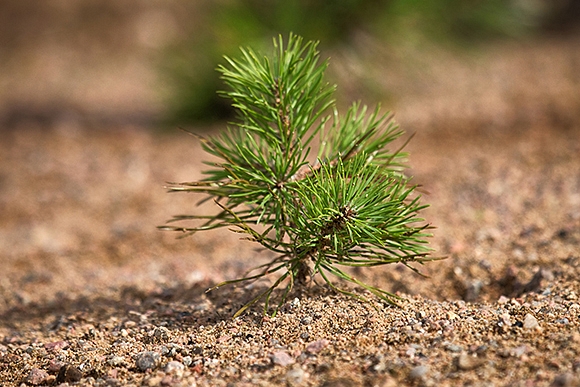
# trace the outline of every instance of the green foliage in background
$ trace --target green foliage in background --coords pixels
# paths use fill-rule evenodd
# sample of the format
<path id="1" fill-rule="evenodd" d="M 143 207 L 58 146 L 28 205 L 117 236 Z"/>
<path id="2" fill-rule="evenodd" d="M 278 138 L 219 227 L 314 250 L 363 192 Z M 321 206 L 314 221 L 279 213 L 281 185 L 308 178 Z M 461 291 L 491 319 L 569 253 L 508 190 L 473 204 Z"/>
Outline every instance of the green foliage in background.
<path id="1" fill-rule="evenodd" d="M 239 0 L 237 1 L 212 1 L 205 3 L 201 10 L 205 15 L 205 20 L 195 25 L 190 39 L 175 47 L 168 54 L 165 63 L 165 71 L 174 87 L 174 93 L 169 100 L 169 112 L 168 121 L 176 123 L 196 123 L 228 118 L 233 114 L 231 107 L 223 100 L 216 97 L 216 91 L 224 86 L 215 72 L 214 64 L 220 61 L 223 55 L 233 55 L 241 45 L 246 44 L 265 49 L 271 36 L 292 31 L 308 39 L 324 41 L 328 44 L 339 44 L 347 41 L 350 34 L 372 18 L 380 4 L 381 0 L 341 0 L 326 2 L 303 0 L 282 1 L 272 0 Z"/>
<path id="2" fill-rule="evenodd" d="M 274 41 L 274 55 L 263 57 L 250 49 L 243 49 L 240 59 L 226 58 L 227 65 L 218 68 L 229 89 L 223 95 L 231 100 L 239 118 L 222 134 L 208 138 L 200 137 L 204 150 L 220 161 L 212 162 L 204 180 L 171 185 L 170 191 L 202 193 L 213 199 L 220 210 L 216 215 L 177 215 L 163 228 L 191 235 L 200 231 L 227 228 L 244 234 L 246 238 L 278 254 L 272 261 L 256 269 L 257 273 L 244 278 L 225 282 L 215 287 L 242 281 L 255 280 L 274 273 L 280 273 L 274 283 L 238 311 L 237 316 L 258 300 L 265 298 L 265 312 L 269 311 L 269 301 L 274 290 L 280 286 L 284 288 L 274 315 L 296 283 L 307 283 L 318 274 L 332 289 L 364 299 L 361 295 L 347 291 L 333 282 L 332 277 L 355 283 L 381 299 L 393 303 L 397 297 L 393 294 L 360 281 L 344 271 L 343 267 L 368 267 L 399 263 L 416 270 L 411 264 L 431 260 L 426 242 L 428 225 L 417 214 L 424 206 L 403 172 L 406 154 L 399 149 L 391 149 L 391 143 L 403 134 L 386 113 L 382 114 L 378 108 L 369 113 L 365 105 L 353 104 L 344 116 L 338 114 L 333 101 L 334 86 L 329 85 L 324 78 L 327 62 L 320 63 L 315 43 L 303 43 L 303 39 L 291 34 L 285 46 L 282 38 Z M 314 141 L 320 141 L 315 159 L 311 149 Z M 195 221 L 193 226 L 173 225 L 185 221 Z"/>
<path id="3" fill-rule="evenodd" d="M 496 38 L 519 37 L 529 33 L 534 27 L 539 25 L 541 9 L 525 2 L 498 0 L 466 1 L 462 0 L 436 0 L 432 1 L 410 0 L 393 0 L 388 2 L 387 11 L 381 14 L 380 23 L 389 27 L 385 30 L 375 29 L 379 34 L 386 37 L 385 33 L 399 35 L 399 39 L 420 39 L 439 44 L 450 44 L 467 45 Z"/>
<path id="4" fill-rule="evenodd" d="M 214 70 L 214 64 L 218 62 L 222 55 L 233 55 L 239 46 L 246 44 L 265 49 L 270 36 L 292 31 L 308 39 L 325 42 L 326 47 L 352 44 L 352 36 L 359 31 L 376 36 L 387 44 L 395 46 L 419 41 L 440 44 L 458 43 L 465 44 L 496 37 L 520 36 L 537 24 L 539 10 L 524 2 L 493 0 L 470 2 L 459 0 L 436 0 L 428 1 L 406 0 L 340 0 L 327 2 L 303 0 L 277 1 L 269 0 L 200 1 L 198 21 L 192 24 L 191 38 L 174 47 L 165 57 L 165 73 L 169 75 L 169 82 L 174 86 L 168 101 L 168 122 L 181 124 L 216 120 L 230 117 L 233 112 L 228 104 L 216 97 L 215 91 L 224 87 Z"/>

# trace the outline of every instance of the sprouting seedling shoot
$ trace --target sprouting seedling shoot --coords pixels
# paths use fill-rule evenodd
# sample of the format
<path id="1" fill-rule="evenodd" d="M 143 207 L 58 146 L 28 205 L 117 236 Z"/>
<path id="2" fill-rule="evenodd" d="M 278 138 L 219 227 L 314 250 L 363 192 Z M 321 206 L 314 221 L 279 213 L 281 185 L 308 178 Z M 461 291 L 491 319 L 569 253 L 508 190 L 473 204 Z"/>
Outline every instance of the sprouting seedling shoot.
<path id="1" fill-rule="evenodd" d="M 221 93 L 231 101 L 238 114 L 237 120 L 218 136 L 207 138 L 199 136 L 204 150 L 217 158 L 202 181 L 172 184 L 169 190 L 198 192 L 212 197 L 220 210 L 214 215 L 181 215 L 173 217 L 162 229 L 178 231 L 190 235 L 200 231 L 227 227 L 246 234 L 246 238 L 278 254 L 275 259 L 242 278 L 226 281 L 212 288 L 243 281 L 256 280 L 274 273 L 278 274 L 272 285 L 243 306 L 234 316 L 239 315 L 260 299 L 264 300 L 264 312 L 268 313 L 270 300 L 275 288 L 283 289 L 273 313 L 277 312 L 297 283 L 304 283 L 319 275 L 332 289 L 365 300 L 364 296 L 340 287 L 333 280 L 342 279 L 360 286 L 384 301 L 394 303 L 398 296 L 360 281 L 344 270 L 349 267 L 368 267 L 400 263 L 416 271 L 412 264 L 431 260 L 426 242 L 428 225 L 418 214 L 425 207 L 403 171 L 407 154 L 399 147 L 392 150 L 391 143 L 403 134 L 388 113 L 382 114 L 378 107 L 369 112 L 366 106 L 355 102 L 344 115 L 339 115 L 332 98 L 335 88 L 323 80 L 328 61 L 320 63 L 316 42 L 304 43 L 300 37 L 291 34 L 285 44 L 282 37 L 274 40 L 274 54 L 264 57 L 249 49 L 242 49 L 239 59 L 225 58 L 226 64 L 217 68 L 229 89 Z M 195 220 L 194 226 L 178 226 L 174 223 Z M 316 158 L 311 148 L 317 148 Z"/>

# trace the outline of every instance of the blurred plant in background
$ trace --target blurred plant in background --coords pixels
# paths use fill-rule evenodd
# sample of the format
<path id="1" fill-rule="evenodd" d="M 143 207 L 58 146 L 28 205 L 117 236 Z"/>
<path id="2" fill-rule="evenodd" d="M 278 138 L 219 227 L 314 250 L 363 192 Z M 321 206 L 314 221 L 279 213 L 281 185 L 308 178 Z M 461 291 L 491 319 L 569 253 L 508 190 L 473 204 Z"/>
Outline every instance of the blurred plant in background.
<path id="1" fill-rule="evenodd" d="M 301 35 L 307 39 L 320 41 L 322 50 L 331 50 L 353 44 L 353 37 L 358 33 L 363 33 L 376 37 L 386 44 L 395 47 L 402 45 L 449 45 L 465 48 L 479 42 L 498 38 L 526 36 L 546 24 L 560 9 L 573 3 L 565 1 L 556 5 L 542 0 L 526 1 L 482 0 L 478 1 L 444 0 L 421 1 L 413 0 L 340 0 L 331 2 L 293 1 L 224 0 L 201 3 L 197 10 L 206 16 L 197 18 L 203 22 L 198 23 L 187 34 L 188 38 L 172 46 L 168 51 L 163 66 L 172 86 L 168 100 L 168 122 L 173 123 L 189 123 L 227 118 L 231 113 L 230 107 L 214 92 L 223 86 L 213 64 L 220 62 L 221 56 L 234 54 L 239 46 L 251 45 L 260 48 L 267 44 L 270 36 L 291 31 Z"/>
<path id="2" fill-rule="evenodd" d="M 169 120 L 179 122 L 209 121 L 229 116 L 231 109 L 228 103 L 216 95 L 216 91 L 223 87 L 215 68 L 215 63 L 221 62 L 221 56 L 235 54 L 240 46 L 247 45 L 262 48 L 269 44 L 271 36 L 292 31 L 309 39 L 322 41 L 327 46 L 346 42 L 353 31 L 360 28 L 375 17 L 377 9 L 382 9 L 382 0 L 341 0 L 330 2 L 314 2 L 306 0 L 288 1 L 281 2 L 273 0 L 260 1 L 255 0 L 207 2 L 200 10 L 207 15 L 201 25 L 196 25 L 194 30 L 190 32 L 190 38 L 173 46 L 164 65 L 171 82 L 176 86 L 170 96 Z"/>

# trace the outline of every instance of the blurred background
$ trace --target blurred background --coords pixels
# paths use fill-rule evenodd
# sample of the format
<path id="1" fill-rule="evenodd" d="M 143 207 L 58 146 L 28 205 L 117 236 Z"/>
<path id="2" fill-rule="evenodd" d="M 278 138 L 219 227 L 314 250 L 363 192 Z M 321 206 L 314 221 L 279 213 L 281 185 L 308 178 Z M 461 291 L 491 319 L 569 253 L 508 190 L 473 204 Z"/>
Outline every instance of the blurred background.
<path id="1" fill-rule="evenodd" d="M 228 118 L 231 113 L 229 103 L 215 94 L 222 86 L 215 69 L 225 55 L 237 55 L 239 46 L 269 47 L 274 36 L 292 31 L 310 40 L 319 40 L 323 58 L 331 56 L 330 81 L 339 84 L 339 100 L 349 102 L 354 99 L 381 101 L 390 108 L 399 108 L 407 97 L 417 101 L 438 99 L 432 105 L 449 105 L 466 99 L 472 93 L 485 96 L 488 81 L 504 83 L 510 98 L 525 92 L 525 77 L 519 72 L 526 63 L 518 63 L 518 55 L 539 39 L 553 39 L 543 43 L 548 57 L 551 47 L 577 33 L 580 19 L 580 4 L 572 0 L 434 0 L 430 2 L 402 0 L 275 1 L 237 0 L 156 1 L 130 0 L 119 2 L 104 0 L 38 2 L 31 0 L 5 0 L 0 6 L 0 127 L 11 127 L 31 123 L 49 125 L 55 122 L 81 120 L 95 124 L 128 123 L 150 126 L 207 123 Z M 506 79 L 496 79 L 489 66 L 509 66 Z M 508 55 L 502 64 L 489 58 Z M 458 109 L 469 115 L 474 107 L 466 106 Z M 512 75 L 521 76 L 521 85 L 512 80 Z M 487 79 L 482 84 L 465 78 Z M 577 40 L 567 48 L 577 48 Z M 515 46 L 521 51 L 512 54 Z"/>
<path id="2" fill-rule="evenodd" d="M 270 51 L 272 37 L 292 31 L 320 42 L 321 58 L 330 58 L 329 81 L 338 84 L 337 101 L 343 106 L 356 99 L 394 111 L 398 122 L 409 133 L 419 133 L 410 143 L 412 174 L 424 188 L 430 208 L 424 216 L 438 228 L 432 243 L 438 254 L 451 258 L 424 268 L 434 279 L 427 281 L 394 269 L 369 281 L 380 286 L 435 298 L 492 299 L 512 291 L 501 284 L 529 281 L 543 256 L 551 258 L 556 271 L 559 255 L 574 254 L 566 250 L 538 252 L 553 235 L 563 235 L 562 245 L 578 250 L 569 237 L 580 220 L 579 132 L 580 128 L 580 2 L 573 0 L 338 0 L 332 1 L 274 0 L 82 0 L 4 0 L 0 2 L 0 273 L 0 309 L 48 299 L 56 301 L 112 287 L 133 286 L 151 291 L 189 285 L 209 278 L 209 282 L 232 278 L 256 264 L 254 245 L 238 241 L 238 234 L 218 232 L 181 240 L 155 229 L 173 215 L 202 212 L 195 205 L 199 198 L 165 193 L 164 182 L 199 180 L 204 156 L 197 141 L 176 128 L 183 127 L 199 132 L 223 127 L 232 114 L 228 102 L 215 95 L 223 87 L 215 70 L 223 55 L 236 56 L 241 45 Z M 538 247 L 527 238 L 541 238 Z"/>

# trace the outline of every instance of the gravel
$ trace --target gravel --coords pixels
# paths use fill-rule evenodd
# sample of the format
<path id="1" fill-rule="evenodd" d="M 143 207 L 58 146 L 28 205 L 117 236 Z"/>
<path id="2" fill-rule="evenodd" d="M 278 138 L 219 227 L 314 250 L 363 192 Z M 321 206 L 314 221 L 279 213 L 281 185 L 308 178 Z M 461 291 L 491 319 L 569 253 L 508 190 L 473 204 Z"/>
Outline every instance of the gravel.
<path id="1" fill-rule="evenodd" d="M 159 364 L 161 357 L 159 353 L 152 351 L 148 351 L 140 353 L 136 356 L 136 365 L 138 369 L 144 372 L 150 370 L 155 369 Z"/>

